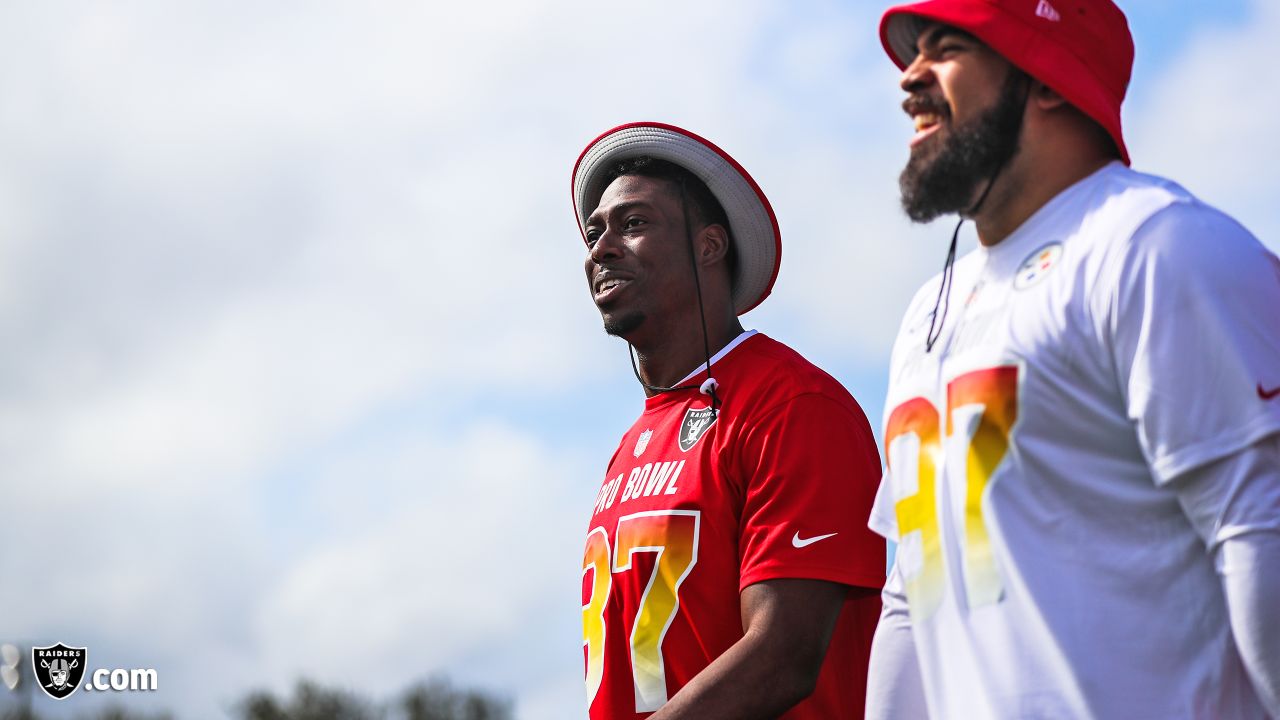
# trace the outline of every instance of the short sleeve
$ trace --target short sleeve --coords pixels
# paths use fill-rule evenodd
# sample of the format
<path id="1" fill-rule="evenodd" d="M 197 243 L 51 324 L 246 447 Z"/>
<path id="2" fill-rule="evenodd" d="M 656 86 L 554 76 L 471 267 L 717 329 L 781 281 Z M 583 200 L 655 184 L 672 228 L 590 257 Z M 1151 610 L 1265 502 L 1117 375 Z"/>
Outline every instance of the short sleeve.
<path id="1" fill-rule="evenodd" d="M 899 542 L 895 505 L 887 470 L 880 483 L 874 499 L 873 505 L 868 522 L 869 528 L 891 541 Z"/>
<path id="2" fill-rule="evenodd" d="M 879 455 L 867 420 L 850 399 L 848 406 L 823 393 L 802 394 L 769 410 L 745 433 L 739 461 L 746 477 L 740 541 L 741 588 L 767 579 L 788 578 L 816 579 L 879 589 L 885 578 L 885 542 L 865 526 L 879 477 Z"/>
<path id="3" fill-rule="evenodd" d="M 1117 280 L 1106 319 L 1117 375 L 1129 418 L 1134 423 L 1142 450 L 1158 484 L 1164 484 L 1190 470 L 1236 452 L 1280 429 L 1280 261 L 1234 220 L 1200 203 L 1176 203 L 1154 214 L 1137 230 L 1121 257 Z"/>

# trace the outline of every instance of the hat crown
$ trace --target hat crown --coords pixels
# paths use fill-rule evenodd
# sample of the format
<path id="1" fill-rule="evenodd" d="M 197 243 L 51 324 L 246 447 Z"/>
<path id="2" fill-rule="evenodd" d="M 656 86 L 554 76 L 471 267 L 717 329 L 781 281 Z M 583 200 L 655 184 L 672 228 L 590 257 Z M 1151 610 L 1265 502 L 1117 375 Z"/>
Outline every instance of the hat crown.
<path id="1" fill-rule="evenodd" d="M 1084 62 L 1098 69 L 1097 78 L 1112 95 L 1122 100 L 1125 96 L 1131 75 L 1134 53 L 1134 46 L 1126 15 L 1110 0 L 1002 0 L 1003 4 L 1032 8 L 1036 24 L 1049 41 L 1059 43 L 1068 48 Z"/>

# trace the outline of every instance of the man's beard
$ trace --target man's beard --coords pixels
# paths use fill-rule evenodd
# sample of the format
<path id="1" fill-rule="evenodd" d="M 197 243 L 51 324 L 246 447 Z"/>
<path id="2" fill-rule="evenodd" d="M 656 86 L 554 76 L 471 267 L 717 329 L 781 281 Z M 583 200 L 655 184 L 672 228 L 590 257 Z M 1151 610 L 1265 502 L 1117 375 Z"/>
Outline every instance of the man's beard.
<path id="1" fill-rule="evenodd" d="M 604 330 L 609 335 L 617 337 L 624 337 L 637 329 L 643 324 L 646 319 L 645 313 L 640 312 L 635 312 L 616 318 L 606 318 L 604 321 Z"/>
<path id="2" fill-rule="evenodd" d="M 969 210 L 982 183 L 992 180 L 994 175 L 1017 153 L 1029 78 L 1022 72 L 1011 69 L 994 106 L 966 125 L 953 127 L 943 146 L 930 155 L 923 145 L 915 148 L 899 179 L 903 208 L 910 219 L 916 222 L 928 222 L 942 215 Z M 936 109 L 946 112 L 945 106 Z"/>

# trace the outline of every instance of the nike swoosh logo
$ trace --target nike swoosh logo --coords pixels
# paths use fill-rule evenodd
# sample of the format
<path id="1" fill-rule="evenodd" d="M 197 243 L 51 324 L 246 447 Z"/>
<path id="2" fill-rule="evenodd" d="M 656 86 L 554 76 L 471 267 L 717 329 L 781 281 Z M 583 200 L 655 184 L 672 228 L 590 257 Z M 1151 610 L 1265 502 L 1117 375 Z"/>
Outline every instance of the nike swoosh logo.
<path id="1" fill-rule="evenodd" d="M 813 537 L 802 540 L 797 531 L 793 536 L 792 541 L 793 546 L 797 548 L 803 548 L 817 542 L 837 535 L 839 533 L 832 533 Z"/>
<path id="2" fill-rule="evenodd" d="M 1280 395 L 1280 385 L 1270 390 L 1265 390 L 1259 382 L 1256 387 L 1257 394 L 1262 400 L 1267 401 L 1275 398 Z"/>

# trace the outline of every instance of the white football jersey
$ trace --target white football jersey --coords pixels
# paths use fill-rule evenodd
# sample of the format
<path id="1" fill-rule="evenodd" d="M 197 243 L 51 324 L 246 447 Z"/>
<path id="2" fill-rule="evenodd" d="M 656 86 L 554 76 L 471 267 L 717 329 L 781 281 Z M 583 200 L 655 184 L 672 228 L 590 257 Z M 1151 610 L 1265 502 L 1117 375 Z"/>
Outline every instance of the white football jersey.
<path id="1" fill-rule="evenodd" d="M 1170 182 L 1112 164 L 1065 190 L 996 247 L 979 247 L 956 263 L 946 322 L 931 353 L 925 347 L 940 277 L 917 292 L 894 345 L 884 427 L 887 467 L 869 525 L 899 546 L 896 562 L 906 584 L 913 635 L 933 718 L 1265 718 L 1234 645 L 1210 549 L 1226 536 L 1252 528 L 1235 526 L 1198 536 L 1174 491 L 1178 476 L 1280 431 L 1280 261 L 1234 221 Z M 1259 518 L 1274 529 L 1280 518 Z"/>

